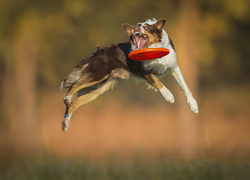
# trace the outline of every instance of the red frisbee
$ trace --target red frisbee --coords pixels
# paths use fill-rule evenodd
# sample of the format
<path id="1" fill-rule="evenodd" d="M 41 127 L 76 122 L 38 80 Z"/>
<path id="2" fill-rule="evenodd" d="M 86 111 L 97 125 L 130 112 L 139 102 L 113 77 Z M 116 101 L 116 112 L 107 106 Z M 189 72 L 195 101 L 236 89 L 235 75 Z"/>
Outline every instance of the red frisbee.
<path id="1" fill-rule="evenodd" d="M 133 51 L 130 54 L 129 52 L 129 57 L 130 59 L 139 61 L 150 60 L 159 58 L 169 54 L 170 53 L 169 49 L 163 48 L 148 48 L 144 49 L 141 49 Z"/>

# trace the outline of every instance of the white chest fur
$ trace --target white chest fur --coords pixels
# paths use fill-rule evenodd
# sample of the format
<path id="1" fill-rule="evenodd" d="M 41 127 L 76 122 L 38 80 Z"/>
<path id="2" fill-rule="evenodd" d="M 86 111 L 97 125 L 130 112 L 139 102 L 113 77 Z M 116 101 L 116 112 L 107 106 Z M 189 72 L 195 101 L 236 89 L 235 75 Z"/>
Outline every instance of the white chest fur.
<path id="1" fill-rule="evenodd" d="M 177 56 L 175 51 L 171 45 L 170 44 L 162 47 L 169 49 L 170 51 L 171 52 L 167 55 L 161 58 L 155 59 L 153 60 L 143 61 L 143 65 L 146 71 L 151 71 L 158 76 L 160 76 L 166 74 L 169 70 L 171 71 L 177 64 Z"/>

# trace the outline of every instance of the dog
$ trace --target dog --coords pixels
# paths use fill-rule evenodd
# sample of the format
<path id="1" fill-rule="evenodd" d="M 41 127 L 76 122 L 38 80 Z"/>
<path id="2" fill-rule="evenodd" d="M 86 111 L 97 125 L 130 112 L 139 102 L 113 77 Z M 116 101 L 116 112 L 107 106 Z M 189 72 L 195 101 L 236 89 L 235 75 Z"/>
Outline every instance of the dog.
<path id="1" fill-rule="evenodd" d="M 181 71 L 177 63 L 177 55 L 172 41 L 164 29 L 166 19 L 162 19 L 158 21 L 155 19 L 151 20 L 149 19 L 142 23 L 139 23 L 135 25 L 123 24 L 122 26 L 129 38 L 129 41 L 110 46 L 111 47 L 104 47 L 98 46 L 97 51 L 91 54 L 85 59 L 80 62 L 62 82 L 60 88 L 68 88 L 67 94 L 64 98 L 64 102 L 66 106 L 66 110 L 64 118 L 62 122 L 62 129 L 65 133 L 69 128 L 70 120 L 74 111 L 80 106 L 89 102 L 95 99 L 100 95 L 114 87 L 118 79 L 127 79 L 130 77 L 142 79 L 146 81 L 151 86 L 160 92 L 167 102 L 171 103 L 175 102 L 173 94 L 160 82 L 158 78 L 170 72 L 183 91 L 187 99 L 191 111 L 195 113 L 199 112 L 197 103 L 187 85 L 184 79 Z M 136 61 L 129 59 L 128 54 L 133 51 L 147 48 L 166 48 L 170 50 L 170 53 L 166 56 L 152 60 L 142 61 Z"/>

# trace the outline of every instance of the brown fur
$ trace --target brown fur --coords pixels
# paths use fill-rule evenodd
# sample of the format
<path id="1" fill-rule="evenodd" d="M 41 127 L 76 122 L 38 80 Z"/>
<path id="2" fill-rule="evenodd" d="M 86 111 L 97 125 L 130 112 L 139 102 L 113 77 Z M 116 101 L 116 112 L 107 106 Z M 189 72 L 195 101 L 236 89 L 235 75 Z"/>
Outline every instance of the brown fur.
<path id="1" fill-rule="evenodd" d="M 159 90 L 164 86 L 158 79 L 154 74 L 149 74 L 145 75 L 145 77 L 150 84 L 151 85 L 157 89 Z"/>

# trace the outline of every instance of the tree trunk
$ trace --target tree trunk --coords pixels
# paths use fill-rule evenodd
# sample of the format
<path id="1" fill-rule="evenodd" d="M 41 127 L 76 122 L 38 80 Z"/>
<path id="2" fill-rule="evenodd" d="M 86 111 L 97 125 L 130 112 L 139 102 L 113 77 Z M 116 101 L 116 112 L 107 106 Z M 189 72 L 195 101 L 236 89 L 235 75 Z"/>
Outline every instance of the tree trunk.
<path id="1" fill-rule="evenodd" d="M 10 46 L 8 57 L 10 62 L 9 67 L 6 68 L 5 73 L 3 85 L 4 85 L 3 90 L 4 103 L 6 104 L 6 108 L 9 128 L 9 135 L 12 145 L 13 150 L 15 154 L 29 154 L 37 150 L 39 142 L 38 137 L 37 117 L 36 110 L 36 54 L 35 29 L 34 24 L 28 20 L 27 21 L 28 17 L 24 18 L 21 18 L 14 33 Z"/>
<path id="2" fill-rule="evenodd" d="M 180 5 L 180 9 L 178 33 L 178 47 L 177 51 L 178 55 L 178 62 L 181 69 L 186 82 L 194 97 L 197 101 L 197 81 L 198 77 L 197 62 L 197 54 L 196 50 L 198 49 L 196 41 L 197 37 L 197 29 L 199 13 L 198 2 L 197 0 L 182 0 Z M 199 148 L 199 131 L 198 127 L 199 125 L 197 121 L 198 119 L 198 115 L 194 114 L 190 111 L 186 100 L 180 92 L 179 103 L 180 101 L 179 109 L 180 147 L 180 151 L 184 158 L 189 159 L 195 156 Z"/>

